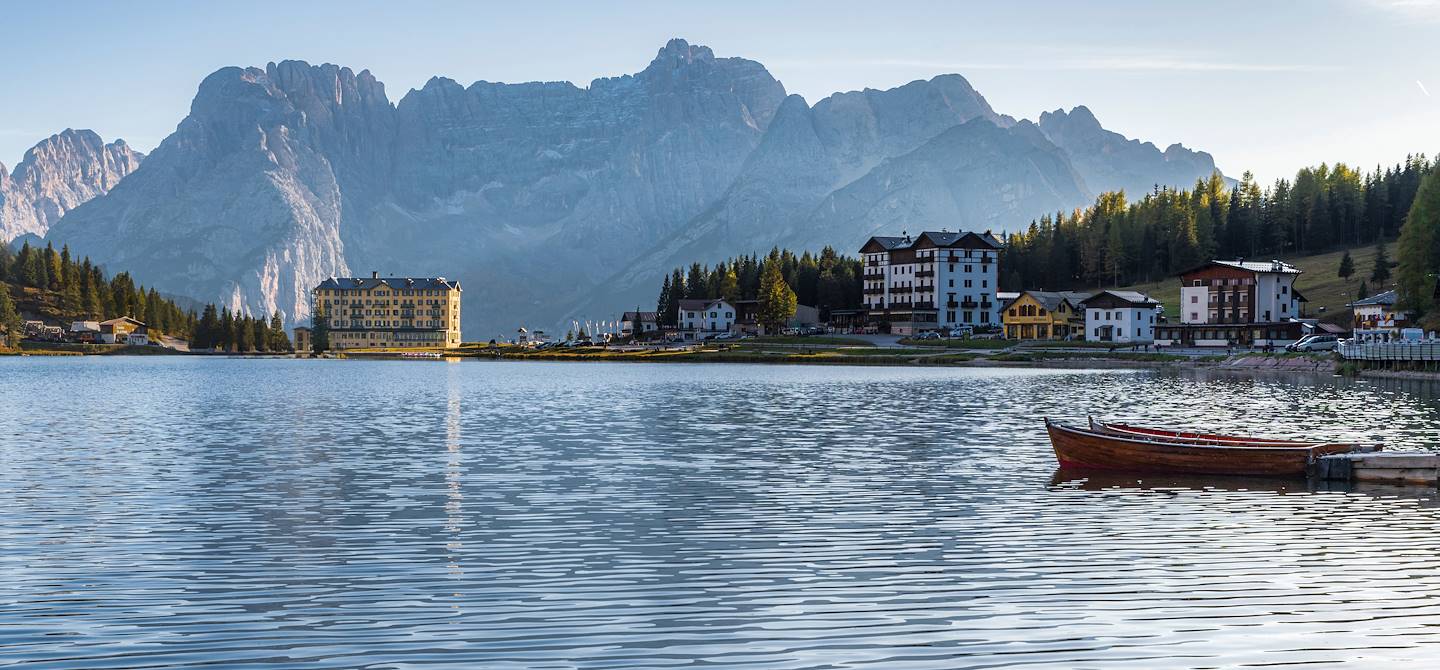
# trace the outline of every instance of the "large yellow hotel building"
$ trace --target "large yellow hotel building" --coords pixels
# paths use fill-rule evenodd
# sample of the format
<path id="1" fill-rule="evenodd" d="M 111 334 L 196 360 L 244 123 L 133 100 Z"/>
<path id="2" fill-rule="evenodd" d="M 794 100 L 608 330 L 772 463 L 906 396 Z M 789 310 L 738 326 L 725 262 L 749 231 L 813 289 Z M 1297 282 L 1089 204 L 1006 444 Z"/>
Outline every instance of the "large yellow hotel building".
<path id="1" fill-rule="evenodd" d="M 329 347 L 334 350 L 377 347 L 396 348 L 455 348 L 461 345 L 461 287 L 459 281 L 449 281 L 444 278 L 380 277 L 374 272 L 370 278 L 329 278 L 318 285 L 313 291 L 317 314 L 328 318 Z"/>

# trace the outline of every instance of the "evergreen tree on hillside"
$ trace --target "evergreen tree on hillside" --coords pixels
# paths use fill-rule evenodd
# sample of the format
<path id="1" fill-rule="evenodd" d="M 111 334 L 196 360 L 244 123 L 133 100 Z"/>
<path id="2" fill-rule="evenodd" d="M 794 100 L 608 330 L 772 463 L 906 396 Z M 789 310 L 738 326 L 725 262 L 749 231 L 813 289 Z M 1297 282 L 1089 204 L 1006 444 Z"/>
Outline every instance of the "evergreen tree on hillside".
<path id="1" fill-rule="evenodd" d="M 1385 244 L 1383 240 L 1376 244 L 1374 266 L 1369 280 L 1373 282 L 1379 287 L 1383 287 L 1391 276 L 1391 265 Z"/>
<path id="2" fill-rule="evenodd" d="M 1355 272 L 1354 262 L 1348 250 L 1343 253 L 1337 273 L 1340 278 L 1347 281 Z"/>
<path id="3" fill-rule="evenodd" d="M 1362 300 L 1369 297 L 1370 293 L 1368 285 L 1363 279 L 1360 283 L 1356 293 L 1355 300 Z"/>
<path id="4" fill-rule="evenodd" d="M 23 322 L 12 300 L 8 284 L 0 280 L 0 328 L 4 329 L 3 345 L 12 348 L 17 347 L 23 334 Z"/>
<path id="5" fill-rule="evenodd" d="M 1398 247 L 1397 283 L 1404 305 L 1424 314 L 1434 310 L 1436 298 L 1436 274 L 1440 269 L 1440 172 L 1431 171 L 1420 184 L 1401 230 Z"/>

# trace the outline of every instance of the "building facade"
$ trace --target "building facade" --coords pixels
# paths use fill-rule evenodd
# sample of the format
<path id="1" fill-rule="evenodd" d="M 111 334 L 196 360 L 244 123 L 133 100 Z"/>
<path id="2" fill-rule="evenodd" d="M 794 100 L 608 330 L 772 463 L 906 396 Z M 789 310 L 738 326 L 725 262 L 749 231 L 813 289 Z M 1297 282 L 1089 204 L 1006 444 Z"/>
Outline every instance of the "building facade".
<path id="1" fill-rule="evenodd" d="M 110 344 L 126 344 L 129 335 L 137 331 L 146 332 L 144 323 L 130 317 L 119 317 L 119 318 L 103 321 L 98 324 L 99 332 L 99 341 Z"/>
<path id="2" fill-rule="evenodd" d="M 1352 328 L 1356 335 L 1397 334 L 1401 329 L 1412 326 L 1410 314 L 1404 310 L 1397 309 L 1398 297 L 1396 291 L 1390 290 L 1350 303 L 1353 313 Z"/>
<path id="3" fill-rule="evenodd" d="M 682 299 L 679 304 L 676 322 L 683 338 L 689 340 L 706 339 L 722 333 L 731 332 L 737 321 L 737 309 L 725 299 Z"/>
<path id="4" fill-rule="evenodd" d="M 891 333 L 905 335 L 960 326 L 1001 326 L 1000 305 L 997 296 L 1000 241 L 989 233 L 926 231 L 914 237 L 872 237 L 860 249 L 863 265 L 863 301 L 869 322 L 886 325 Z"/>
<path id="5" fill-rule="evenodd" d="M 1165 324 L 1157 335 L 1157 344 L 1193 346 L 1273 346 L 1292 342 L 1305 334 L 1308 325 L 1301 321 L 1305 299 L 1295 288 L 1295 282 L 1302 270 L 1281 261 L 1225 261 L 1215 260 L 1180 274 L 1181 288 L 1178 322 Z"/>
<path id="6" fill-rule="evenodd" d="M 1093 294 L 1082 292 L 1059 292 L 1025 291 L 1006 303 L 1002 318 L 1007 339 L 1059 340 L 1085 337 L 1085 311 L 1080 305 Z"/>
<path id="7" fill-rule="evenodd" d="M 624 338 L 637 337 L 644 338 L 658 331 L 658 312 L 628 311 L 623 313 L 620 322 L 620 336 Z"/>
<path id="8" fill-rule="evenodd" d="M 329 278 L 313 289 L 317 313 L 326 317 L 329 348 L 335 350 L 362 348 L 453 348 L 461 345 L 461 287 L 459 281 L 449 281 L 444 278 L 380 277 L 374 272 L 370 278 Z"/>
<path id="9" fill-rule="evenodd" d="M 312 333 L 311 328 L 302 326 L 293 329 L 294 336 L 293 341 L 294 352 L 301 357 L 312 355 Z"/>
<path id="10" fill-rule="evenodd" d="M 1142 293 L 1131 291 L 1106 290 L 1089 297 L 1081 303 L 1085 313 L 1085 340 L 1123 344 L 1149 344 L 1155 342 L 1155 330 L 1161 303 Z"/>

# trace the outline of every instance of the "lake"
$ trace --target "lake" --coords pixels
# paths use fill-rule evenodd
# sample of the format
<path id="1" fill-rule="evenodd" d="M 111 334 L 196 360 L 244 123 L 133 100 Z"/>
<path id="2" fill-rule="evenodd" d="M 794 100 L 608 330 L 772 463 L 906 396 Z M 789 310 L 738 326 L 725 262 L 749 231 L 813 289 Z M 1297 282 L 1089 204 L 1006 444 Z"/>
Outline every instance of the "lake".
<path id="1" fill-rule="evenodd" d="M 1440 421 L 1440 387 L 1423 382 L 1251 377 L 1193 371 L 1117 371 L 451 361 L 341 361 L 91 357 L 0 359 L 0 665 L 33 668 L 967 668 L 1201 668 L 1340 664 L 1431 667 L 1440 659 L 1440 521 L 1433 489 L 1311 490 L 1303 482 L 1059 476 L 1040 419 L 1097 417 L 1275 435 L 1384 440 L 1396 449 L 1434 448 Z"/>

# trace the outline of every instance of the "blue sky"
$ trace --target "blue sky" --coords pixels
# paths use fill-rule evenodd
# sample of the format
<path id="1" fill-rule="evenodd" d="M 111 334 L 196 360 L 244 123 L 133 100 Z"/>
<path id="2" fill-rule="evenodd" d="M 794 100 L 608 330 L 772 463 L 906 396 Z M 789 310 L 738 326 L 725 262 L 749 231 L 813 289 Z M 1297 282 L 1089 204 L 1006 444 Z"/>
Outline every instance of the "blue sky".
<path id="1" fill-rule="evenodd" d="M 671 36 L 710 46 L 719 56 L 741 56 L 762 62 L 791 91 L 814 101 L 834 91 L 889 87 L 947 72 L 962 73 L 1001 112 L 1032 119 L 1045 110 L 1087 104 L 1107 127 L 1163 147 L 1173 141 L 1211 152 L 1228 175 L 1250 169 L 1267 181 L 1307 164 L 1341 160 L 1364 167 L 1400 161 L 1407 152 L 1440 153 L 1440 0 L 1338 0 L 1180 3 L 1104 2 L 761 2 L 691 3 L 671 2 L 344 3 L 38 2 L 8 4 L 0 38 L 8 58 L 0 79 L 0 161 L 12 167 L 36 140 L 66 127 L 93 128 L 107 139 L 122 137 L 143 151 L 159 143 L 184 116 L 200 79 L 223 65 L 258 65 L 289 58 L 369 69 L 386 85 L 392 101 L 437 74 L 461 81 L 589 80 L 641 70 Z"/>

